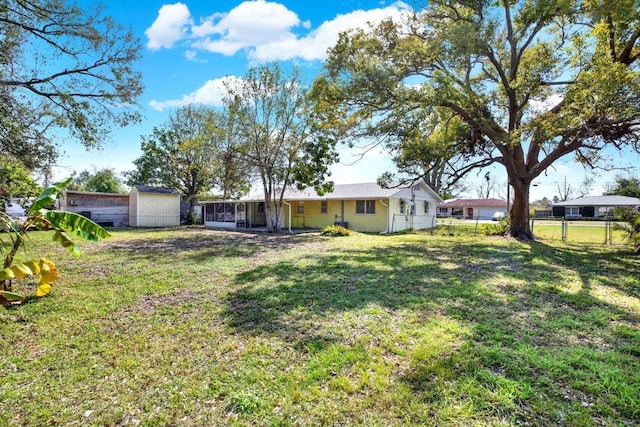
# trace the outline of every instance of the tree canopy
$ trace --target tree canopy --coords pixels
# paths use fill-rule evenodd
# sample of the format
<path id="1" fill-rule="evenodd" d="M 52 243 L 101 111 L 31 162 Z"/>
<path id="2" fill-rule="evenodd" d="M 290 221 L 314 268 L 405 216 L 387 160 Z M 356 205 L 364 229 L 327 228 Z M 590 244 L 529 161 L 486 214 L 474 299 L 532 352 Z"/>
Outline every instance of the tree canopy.
<path id="1" fill-rule="evenodd" d="M 134 103 L 142 91 L 141 75 L 133 68 L 142 51 L 139 41 L 127 30 L 107 16 L 102 5 L 80 8 L 76 3 L 65 0 L 7 0 L 0 3 L 0 149 L 14 160 L 32 170 L 51 162 L 58 155 L 53 137 L 59 138 L 62 130 L 88 148 L 100 147 L 113 127 L 126 125 L 141 119 Z"/>
<path id="2" fill-rule="evenodd" d="M 67 187 L 67 189 L 93 192 L 114 193 L 124 193 L 121 179 L 113 168 L 103 168 L 103 169 L 90 172 L 88 170 L 84 170 L 76 177 L 72 181 Z"/>
<path id="3" fill-rule="evenodd" d="M 528 201 L 531 182 L 560 159 L 570 154 L 590 168 L 601 163 L 604 149 L 610 147 L 639 149 L 640 99 L 640 76 L 638 70 L 640 27 L 640 9 L 635 0 L 499 1 L 477 0 L 433 0 L 402 22 L 387 20 L 374 28 L 344 32 L 330 51 L 323 72 L 315 82 L 312 92 L 317 112 L 325 124 L 327 138 L 348 142 L 363 138 L 381 140 L 397 148 L 413 135 L 406 132 L 420 127 L 415 143 L 424 145 L 428 153 L 439 152 L 430 148 L 442 144 L 442 128 L 452 133 L 445 140 L 446 152 L 462 155 L 465 161 L 454 167 L 459 175 L 496 163 L 503 165 L 514 195 L 510 216 L 510 235 L 524 239 L 533 238 L 528 221 Z"/>
<path id="4" fill-rule="evenodd" d="M 313 186 L 321 193 L 332 188 L 332 182 L 325 182 L 329 165 L 336 161 L 337 155 L 334 150 L 334 145 L 325 139 L 315 137 L 316 128 L 311 125 L 313 120 L 308 97 L 297 68 L 288 76 L 275 63 L 251 69 L 243 80 L 228 84 L 226 101 L 233 121 L 236 127 L 235 134 L 238 143 L 237 148 L 260 181 L 266 202 L 267 227 L 269 231 L 279 231 L 284 193 L 288 188 Z"/>
<path id="5" fill-rule="evenodd" d="M 230 197 L 242 192 L 247 188 L 247 176 L 238 172 L 242 170 L 239 158 L 232 153 L 229 146 L 228 119 L 223 113 L 201 105 L 187 105 L 174 111 L 164 125 L 154 128 L 152 135 L 144 136 L 141 145 L 143 155 L 134 161 L 136 169 L 126 173 L 128 185 L 145 184 L 158 184 L 178 189 L 190 201 L 191 211 L 188 218 L 192 217 L 194 204 L 199 196 L 218 186 L 223 186 L 221 192 Z"/>
<path id="6" fill-rule="evenodd" d="M 633 177 L 629 177 L 617 176 L 615 180 L 615 185 L 611 188 L 607 190 L 607 194 L 613 195 L 617 195 L 640 198 L 640 179 Z"/>

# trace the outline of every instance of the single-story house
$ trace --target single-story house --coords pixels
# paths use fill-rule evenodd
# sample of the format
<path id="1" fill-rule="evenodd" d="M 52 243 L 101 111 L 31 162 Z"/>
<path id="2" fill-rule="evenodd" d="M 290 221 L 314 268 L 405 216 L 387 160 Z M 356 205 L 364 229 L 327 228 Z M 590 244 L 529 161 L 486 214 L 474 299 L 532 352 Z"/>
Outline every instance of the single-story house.
<path id="1" fill-rule="evenodd" d="M 437 215 L 440 217 L 453 217 L 469 219 L 492 219 L 494 214 L 498 212 L 506 214 L 508 210 L 507 203 L 505 200 L 493 198 L 488 198 L 484 199 L 453 199 L 437 205 Z"/>
<path id="2" fill-rule="evenodd" d="M 443 201 L 428 185 L 421 181 L 409 186 L 393 188 L 384 188 L 375 183 L 335 185 L 333 192 L 319 195 L 313 189 L 286 191 L 284 198 L 284 211 L 281 220 L 281 228 L 323 228 L 329 225 L 340 224 L 357 231 L 370 232 L 393 232 L 409 229 L 422 229 L 436 227 L 436 204 Z M 204 205 L 205 226 L 219 228 L 242 229 L 266 226 L 265 200 L 257 197 L 237 200 L 200 202 Z"/>
<path id="3" fill-rule="evenodd" d="M 123 194 L 92 192 L 65 190 L 58 202 L 58 209 L 66 211 L 78 213 L 103 226 L 129 226 L 129 194 Z"/>
<path id="4" fill-rule="evenodd" d="M 640 210 L 640 198 L 614 195 L 606 195 L 604 196 L 586 196 L 571 200 L 554 203 L 552 207 L 553 212 L 553 216 L 564 217 L 577 217 L 594 218 L 612 215 L 615 208 L 630 208 L 636 210 Z"/>
<path id="5" fill-rule="evenodd" d="M 134 185 L 130 191 L 129 196 L 129 225 L 135 227 L 167 227 L 180 225 L 180 201 L 181 197 L 178 190 L 172 188 L 151 186 L 147 185 Z"/>

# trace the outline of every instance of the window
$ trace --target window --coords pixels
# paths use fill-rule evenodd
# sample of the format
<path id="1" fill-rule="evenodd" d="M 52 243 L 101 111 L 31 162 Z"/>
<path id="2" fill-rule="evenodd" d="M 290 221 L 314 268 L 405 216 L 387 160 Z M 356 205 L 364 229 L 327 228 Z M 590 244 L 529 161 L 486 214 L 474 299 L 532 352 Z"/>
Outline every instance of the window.
<path id="1" fill-rule="evenodd" d="M 266 213 L 265 212 L 265 203 L 263 202 L 259 202 L 257 206 L 257 213 L 262 214 Z"/>
<path id="2" fill-rule="evenodd" d="M 429 203 L 428 201 L 424 201 L 424 214 L 426 215 L 430 214 L 429 213 L 430 208 Z"/>
<path id="3" fill-rule="evenodd" d="M 297 211 L 295 211 L 299 214 L 304 214 L 304 201 L 298 201 L 297 204 Z"/>
<path id="4" fill-rule="evenodd" d="M 325 199 L 325 201 L 321 201 L 320 213 L 323 214 L 327 214 L 328 212 L 328 203 Z"/>
<path id="5" fill-rule="evenodd" d="M 400 200 L 400 213 L 403 214 L 405 213 L 405 202 L 404 200 Z"/>
<path id="6" fill-rule="evenodd" d="M 448 212 L 448 208 L 444 207 L 440 207 L 439 209 L 438 207 L 438 213 L 443 214 L 447 214 Z"/>
<path id="7" fill-rule="evenodd" d="M 368 214 L 372 215 L 375 214 L 375 200 L 357 200 L 356 203 L 356 214 Z"/>

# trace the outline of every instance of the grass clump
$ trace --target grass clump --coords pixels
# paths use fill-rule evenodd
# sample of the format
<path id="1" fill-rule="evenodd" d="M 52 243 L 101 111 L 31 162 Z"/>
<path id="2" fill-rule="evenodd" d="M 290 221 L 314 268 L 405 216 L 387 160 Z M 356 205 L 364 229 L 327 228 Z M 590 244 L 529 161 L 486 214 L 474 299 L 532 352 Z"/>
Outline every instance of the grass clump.
<path id="1" fill-rule="evenodd" d="M 329 225 L 324 228 L 321 233 L 322 235 L 331 236 L 349 236 L 352 234 L 352 230 L 343 226 L 339 225 Z"/>

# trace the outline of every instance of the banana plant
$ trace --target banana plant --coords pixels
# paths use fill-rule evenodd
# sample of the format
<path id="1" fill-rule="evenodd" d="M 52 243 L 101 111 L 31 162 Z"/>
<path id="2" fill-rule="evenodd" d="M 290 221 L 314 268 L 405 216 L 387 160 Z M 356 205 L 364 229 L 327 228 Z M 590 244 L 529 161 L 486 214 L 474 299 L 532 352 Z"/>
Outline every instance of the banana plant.
<path id="1" fill-rule="evenodd" d="M 0 213 L 0 231 L 5 231 L 10 240 L 7 245 L 0 238 L 0 251 L 5 255 L 3 268 L 0 272 L 0 305 L 9 306 L 22 303 L 28 297 L 12 291 L 12 280 L 18 280 L 30 276 L 40 276 L 36 289 L 35 296 L 42 297 L 49 293 L 58 275 L 58 270 L 52 262 L 46 259 L 32 260 L 19 264 L 14 264 L 15 256 L 24 244 L 28 232 L 33 229 L 54 231 L 53 240 L 74 255 L 80 256 L 81 250 L 72 239 L 73 235 L 92 241 L 97 241 L 109 237 L 109 233 L 93 221 L 77 213 L 52 209 L 58 196 L 72 180 L 72 176 L 64 181 L 56 183 L 44 190 L 34 201 L 28 209 L 26 219 L 21 221 L 4 213 Z"/>

